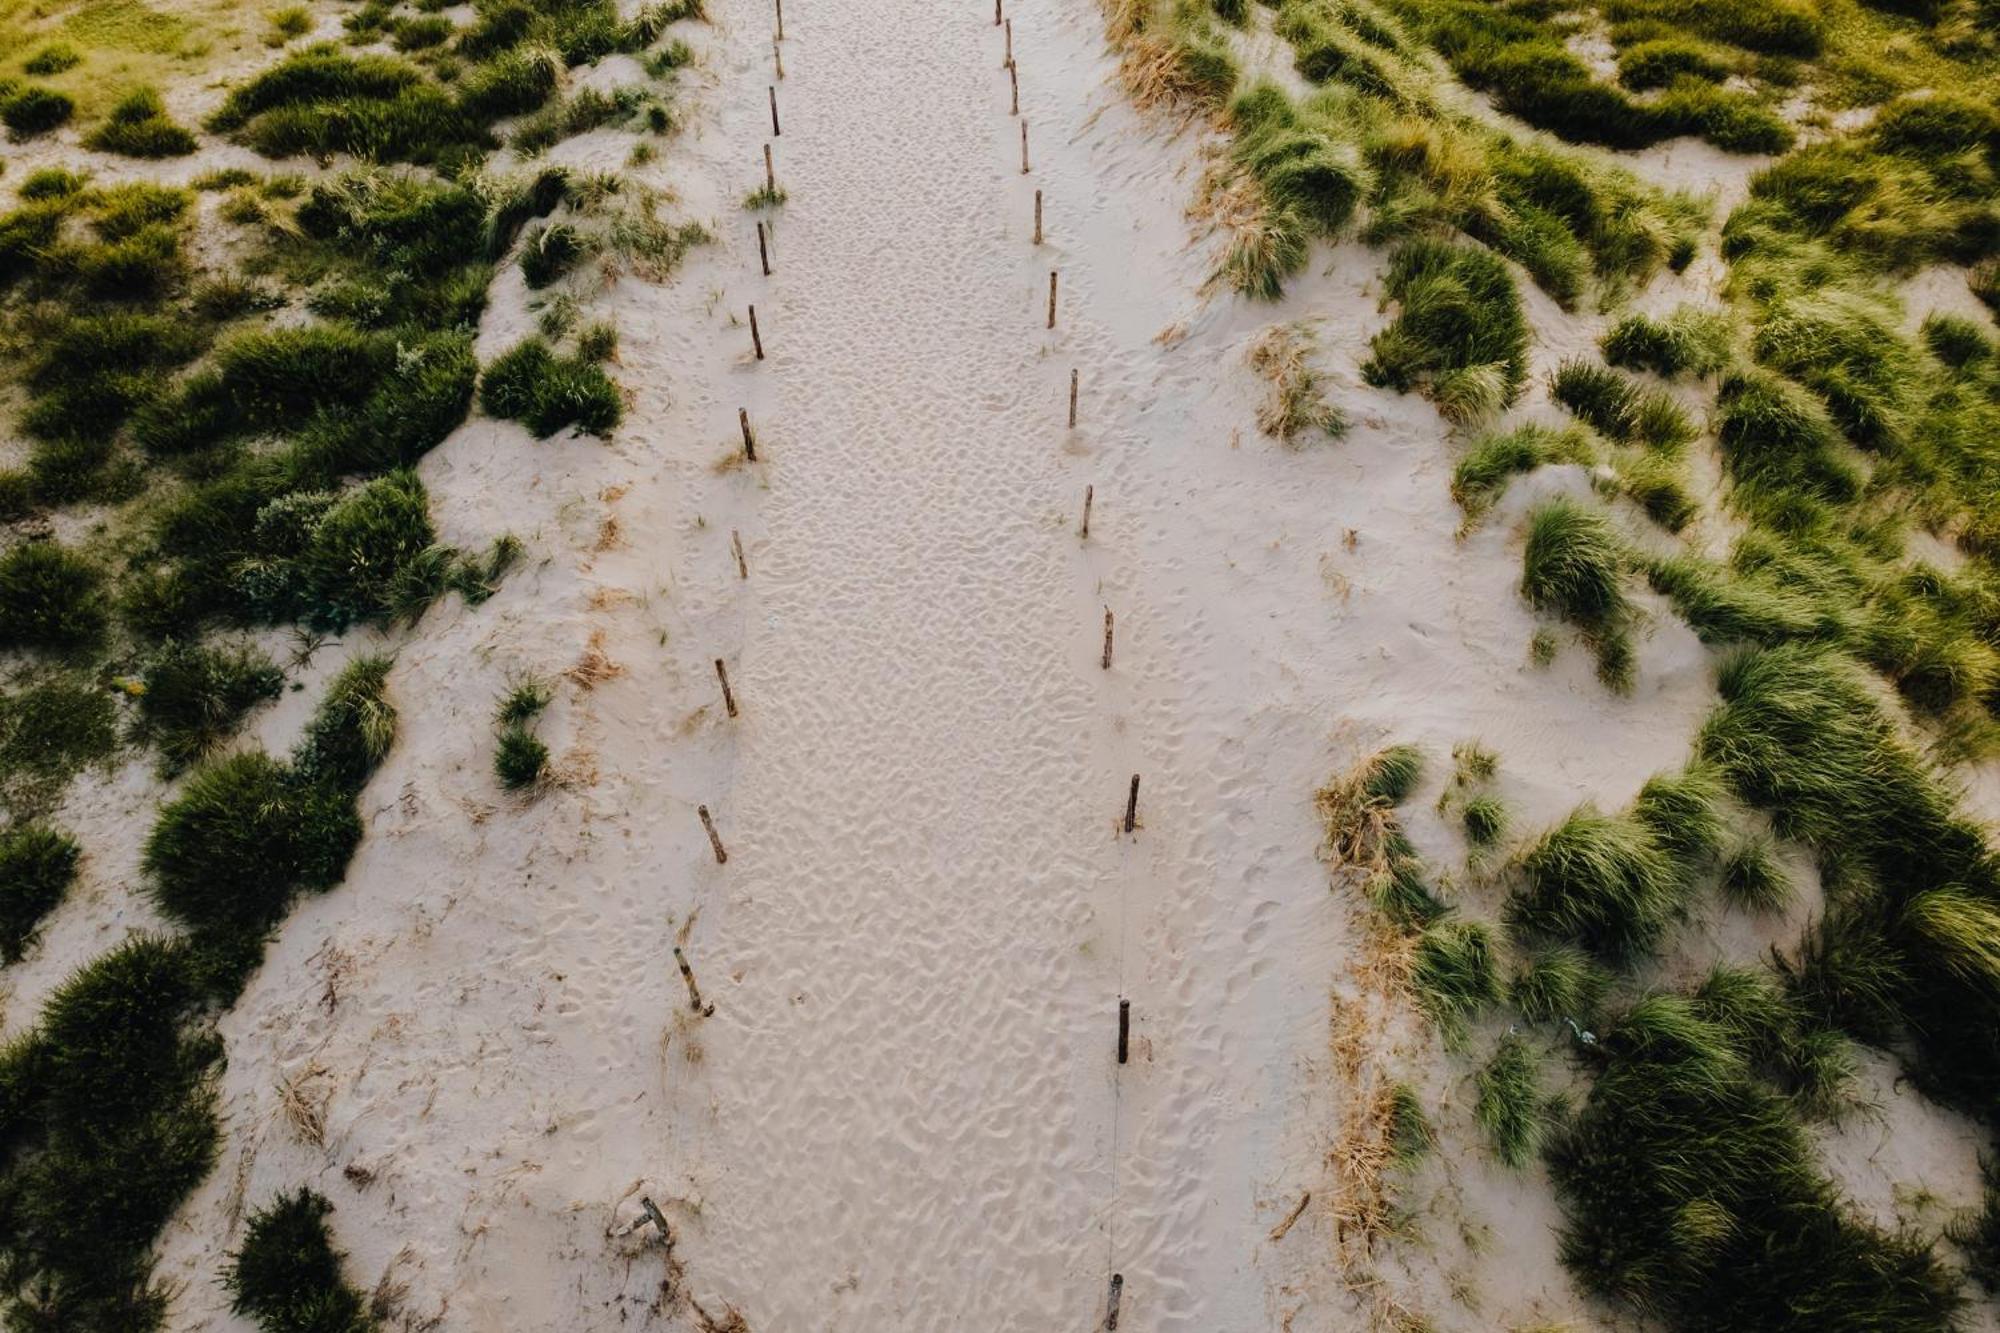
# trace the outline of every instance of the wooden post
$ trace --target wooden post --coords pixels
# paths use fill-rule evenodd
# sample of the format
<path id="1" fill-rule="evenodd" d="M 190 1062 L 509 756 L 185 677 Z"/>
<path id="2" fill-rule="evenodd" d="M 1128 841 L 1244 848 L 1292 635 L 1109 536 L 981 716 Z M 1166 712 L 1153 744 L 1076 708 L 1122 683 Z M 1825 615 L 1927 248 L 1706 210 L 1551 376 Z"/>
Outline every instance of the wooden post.
<path id="1" fill-rule="evenodd" d="M 1073 430 L 1077 426 L 1078 407 L 1079 371 L 1073 368 L 1070 381 L 1068 423 L 1069 428 Z"/>
<path id="2" fill-rule="evenodd" d="M 1123 831 L 1128 834 L 1134 833 L 1136 825 L 1136 812 L 1140 783 L 1140 774 L 1134 774 L 1131 779 L 1123 825 Z"/>
<path id="3" fill-rule="evenodd" d="M 775 67 L 775 77 L 781 81 L 785 76 L 782 60 L 782 51 L 779 42 L 774 38 L 773 47 Z"/>
<path id="4" fill-rule="evenodd" d="M 732 529 L 731 540 L 733 554 L 739 570 L 739 578 L 744 580 L 748 578 L 747 564 L 739 530 Z"/>
<path id="5" fill-rule="evenodd" d="M 698 815 L 710 840 L 717 864 L 727 864 L 727 853 L 719 837 L 708 808 L 701 804 L 698 808 Z"/>
<path id="6" fill-rule="evenodd" d="M 714 664 L 720 685 L 728 717 L 734 720 L 738 715 L 738 708 L 728 678 L 724 661 L 716 658 Z"/>
<path id="7" fill-rule="evenodd" d="M 1116 1333 L 1119 1322 L 1123 1282 L 1122 1274 L 1114 1273 L 1110 1280 L 1110 1289 L 1107 1314 L 1104 1326 L 1106 1333 Z"/>
<path id="8" fill-rule="evenodd" d="M 1014 65 L 1014 58 L 1012 52 L 1011 29 L 1011 17 L 1005 21 L 1004 27 L 1005 39 L 1005 47 L 1004 62 L 1005 66 L 1011 69 Z"/>
<path id="9" fill-rule="evenodd" d="M 768 254 L 766 231 L 764 223 L 760 220 L 756 225 L 762 271 L 765 276 L 772 275 L 772 269 Z"/>
<path id="10" fill-rule="evenodd" d="M 713 1013 L 713 1005 L 704 1006 L 694 974 L 681 949 L 677 945 L 672 951 L 689 993 L 691 1010 L 704 1017 Z M 664 1233 L 665 1229 L 664 1219 L 659 1219 L 656 1210 L 652 1210 L 649 1203 L 648 1207 Z"/>
<path id="11" fill-rule="evenodd" d="M 1002 0 L 995 0 L 994 9 L 995 16 L 994 21 L 995 26 L 999 26 L 1003 23 Z"/>
<path id="12" fill-rule="evenodd" d="M 767 193 L 774 197 L 776 193 L 775 176 L 772 149 L 771 145 L 767 142 L 764 146 L 764 156 L 767 172 Z"/>
<path id="13" fill-rule="evenodd" d="M 1117 1062 L 1121 1065 L 1128 1063 L 1130 1000 L 1121 998 L 1119 1002 L 1118 1021 Z"/>
<path id="14" fill-rule="evenodd" d="M 769 104 L 774 137 L 781 137 L 781 132 L 777 104 L 775 98 L 775 86 L 770 84 L 767 88 L 769 96 Z"/>
<path id="15" fill-rule="evenodd" d="M 1094 495 L 1094 485 L 1087 485 L 1084 501 L 1080 537 L 1085 540 L 1089 538 L 1090 521 Z"/>
<path id="16" fill-rule="evenodd" d="M 752 463 L 756 461 L 755 439 L 747 415 L 747 409 L 739 408 L 739 421 L 743 442 L 743 448 L 745 460 Z"/>
<path id="17" fill-rule="evenodd" d="M 673 1242 L 673 1237 L 667 1221 L 659 1209 L 649 1197 L 641 1196 L 641 1207 L 645 1215 L 645 1219 L 657 1227 L 665 1244 L 671 1248 Z"/>
<path id="18" fill-rule="evenodd" d="M 1056 325 L 1058 289 L 1058 273 L 1053 269 L 1050 273 L 1047 325 L 1048 329 L 1054 329 Z"/>
<path id="19" fill-rule="evenodd" d="M 1028 128 L 1024 119 L 1021 123 L 1021 140 L 1022 174 L 1030 174 L 1028 139 Z"/>
<path id="20" fill-rule="evenodd" d="M 1019 116 L 1018 75 L 1017 66 L 1010 63 L 1008 67 L 1010 75 L 1011 98 L 1010 115 Z"/>
<path id="21" fill-rule="evenodd" d="M 754 305 L 749 307 L 749 323 L 752 336 L 756 359 L 760 361 L 766 358 L 762 346 L 758 323 Z"/>
<path id="22" fill-rule="evenodd" d="M 1101 667 L 1106 670 L 1111 668 L 1113 657 L 1114 635 L 1114 617 L 1111 609 L 1106 607 L 1104 617 L 1104 631 Z"/>
<path id="23" fill-rule="evenodd" d="M 782 5 L 782 0 L 776 0 L 776 39 L 782 41 L 784 37 Z"/>
<path id="24" fill-rule="evenodd" d="M 1043 245 L 1043 193 L 1041 189 L 1036 189 L 1035 194 L 1034 216 L 1035 218 L 1033 243 L 1037 246 Z"/>

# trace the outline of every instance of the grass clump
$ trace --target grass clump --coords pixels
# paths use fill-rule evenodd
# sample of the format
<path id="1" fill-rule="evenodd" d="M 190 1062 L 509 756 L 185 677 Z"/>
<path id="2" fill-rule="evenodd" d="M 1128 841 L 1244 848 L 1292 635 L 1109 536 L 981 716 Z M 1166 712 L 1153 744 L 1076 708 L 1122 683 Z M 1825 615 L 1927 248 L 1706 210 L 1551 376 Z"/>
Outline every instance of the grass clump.
<path id="1" fill-rule="evenodd" d="M 1601 964 L 1587 952 L 1571 945 L 1551 944 L 1533 950 L 1515 972 L 1509 984 L 1508 999 L 1527 1019 L 1537 1022 L 1573 1021 L 1582 1024 L 1590 1022 L 1610 985 L 1610 977 Z"/>
<path id="2" fill-rule="evenodd" d="M 82 56 L 69 43 L 55 42 L 43 47 L 25 61 L 22 67 L 25 73 L 39 77 L 48 77 L 66 72 L 82 63 Z"/>
<path id="3" fill-rule="evenodd" d="M 1327 845 L 1336 863 L 1359 871 L 1363 895 L 1389 919 L 1406 928 L 1420 928 L 1442 918 L 1446 913 L 1427 883 L 1423 861 L 1403 831 L 1394 807 L 1410 795 L 1421 777 L 1422 755 L 1413 746 L 1393 746 L 1365 759 L 1352 770 L 1316 793 L 1316 802 L 1326 830 Z"/>
<path id="4" fill-rule="evenodd" d="M 1420 239 L 1407 242 L 1393 253 L 1385 280 L 1386 297 L 1400 305 L 1395 320 L 1370 341 L 1371 355 L 1361 369 L 1369 383 L 1403 392 L 1421 387 L 1449 421 L 1473 421 L 1512 404 L 1526 378 L 1527 331 L 1516 287 L 1503 262 L 1489 252 L 1444 241 Z"/>
<path id="5" fill-rule="evenodd" d="M 1508 925 L 1525 937 L 1575 945 L 1608 963 L 1623 964 L 1652 953 L 1669 924 L 1685 909 L 1687 885 L 1670 855 L 1658 843 L 1652 829 L 1631 815 L 1605 815 L 1585 804 L 1544 835 L 1519 858 L 1519 882 L 1506 899 Z"/>
<path id="6" fill-rule="evenodd" d="M 585 434 L 607 436 L 623 417 L 623 403 L 617 387 L 596 363 L 581 357 L 560 357 L 540 338 L 528 338 L 487 367 L 481 387 L 481 405 L 493 417 L 520 421 L 538 438 L 547 438 L 570 426 Z"/>
<path id="7" fill-rule="evenodd" d="M 1584 632 L 1597 654 L 1600 678 L 1613 689 L 1629 688 L 1631 667 L 1630 626 L 1635 614 L 1623 588 L 1623 546 L 1604 514 L 1559 497 L 1533 511 L 1523 558 L 1522 594 L 1539 610 L 1555 613 Z"/>
<path id="8" fill-rule="evenodd" d="M 327 1199 L 307 1187 L 280 1195 L 248 1217 L 243 1246 L 231 1255 L 223 1280 L 236 1314 L 250 1318 L 266 1333 L 372 1333 L 379 1325 L 362 1294 L 348 1282 L 342 1270 L 343 1256 L 333 1245 L 326 1220 L 333 1210 Z"/>
<path id="9" fill-rule="evenodd" d="M 1767 839 L 1746 840 L 1730 851 L 1723 860 L 1719 889 L 1724 901 L 1739 910 L 1761 914 L 1773 914 L 1784 910 L 1795 898 L 1795 888 Z"/>
<path id="10" fill-rule="evenodd" d="M 1513 477 L 1550 464 L 1590 465 L 1596 461 L 1596 450 L 1589 432 L 1577 426 L 1554 429 L 1533 423 L 1525 423 L 1508 431 L 1483 435 L 1455 467 L 1451 484 L 1452 497 L 1470 522 L 1484 515 L 1504 494 Z"/>
<path id="11" fill-rule="evenodd" d="M 1410 979 L 1419 1006 L 1450 1036 L 1461 1033 L 1466 1023 L 1500 998 L 1501 990 L 1491 934 L 1487 927 L 1477 922 L 1447 917 L 1424 929 L 1416 944 Z"/>
<path id="12" fill-rule="evenodd" d="M 114 105 L 106 120 L 83 138 L 84 147 L 139 158 L 154 159 L 189 155 L 197 149 L 198 143 L 193 133 L 170 120 L 158 92 L 142 87 L 129 94 Z"/>
<path id="13" fill-rule="evenodd" d="M 45 87 L 31 86 L 13 93 L 0 102 L 0 121 L 16 140 L 25 140 L 50 132 L 67 123 L 74 115 L 75 103 L 68 95 Z"/>
<path id="14" fill-rule="evenodd" d="M 1581 359 L 1569 359 L 1560 364 L 1550 377 L 1551 398 L 1612 440 L 1670 453 L 1678 451 L 1699 433 L 1684 411 L 1668 393 L 1643 386 L 1616 371 Z"/>
<path id="15" fill-rule="evenodd" d="M 1543 1116 L 1539 1086 L 1539 1061 L 1527 1042 L 1511 1032 L 1502 1038 L 1492 1057 L 1476 1076 L 1475 1119 L 1486 1132 L 1494 1153 L 1507 1167 L 1519 1169 L 1527 1165 L 1537 1151 L 1543 1132 Z"/>
<path id="16" fill-rule="evenodd" d="M 46 825 L 22 823 L 0 832 L 0 962 L 17 963 L 36 939 L 42 919 L 59 904 L 75 876 L 81 849 L 72 837 Z"/>
<path id="17" fill-rule="evenodd" d="M 101 597 L 102 576 L 97 566 L 70 549 L 52 541 L 30 541 L 19 544 L 0 557 L 0 648 L 31 648 L 60 651 L 88 648 L 100 639 L 107 624 Z"/>
<path id="18" fill-rule="evenodd" d="M 524 100 L 524 78 L 513 71 L 485 67 L 467 80 L 458 99 L 424 80 L 418 68 L 394 56 L 350 56 L 327 44 L 305 48 L 232 91 L 209 121 L 210 130 L 231 135 L 267 157 L 280 158 L 300 154 L 326 157 L 343 153 L 374 161 L 447 162 L 477 149 L 484 139 L 483 121 Z M 554 75 L 549 73 L 542 96 L 554 88 Z"/>
<path id="19" fill-rule="evenodd" d="M 237 730 L 246 714 L 260 703 L 280 696 L 284 675 L 264 653 L 250 646 L 228 648 L 196 644 L 169 643 L 148 662 L 140 678 L 135 737 L 159 749 L 161 772 L 169 777 L 200 761 Z"/>
<path id="20" fill-rule="evenodd" d="M 1701 376 L 1716 373 L 1728 363 L 1730 352 L 1730 330 L 1726 316 L 1685 304 L 1661 320 L 1637 313 L 1624 316 L 1607 331 L 1599 344 L 1606 360 L 1613 366 L 1650 371 L 1670 379 L 1684 375 Z"/>
<path id="21" fill-rule="evenodd" d="M 504 696 L 496 709 L 495 722 L 498 740 L 494 763 L 495 773 L 504 788 L 510 791 L 521 791 L 538 787 L 548 778 L 548 747 L 533 733 L 532 726 L 551 701 L 552 693 L 548 682 L 537 677 L 528 677 L 518 683 Z"/>
<path id="22" fill-rule="evenodd" d="M 50 807 L 70 777 L 81 768 L 107 759 L 117 747 L 116 713 L 110 694 L 95 680 L 62 671 L 37 676 L 0 695 L 0 794 L 18 816 Z"/>
<path id="23" fill-rule="evenodd" d="M 1392 806 L 1399 805 L 1407 799 L 1421 780 L 1424 764 L 1422 752 L 1414 745 L 1400 744 L 1380 751 L 1366 762 L 1361 779 L 1361 792 L 1369 800 Z"/>
<path id="24" fill-rule="evenodd" d="M 1498 844 L 1505 835 L 1509 820 L 1506 806 L 1498 797 L 1488 794 L 1471 797 L 1466 801 L 1461 811 L 1461 822 L 1468 842 L 1475 848 L 1489 848 Z"/>

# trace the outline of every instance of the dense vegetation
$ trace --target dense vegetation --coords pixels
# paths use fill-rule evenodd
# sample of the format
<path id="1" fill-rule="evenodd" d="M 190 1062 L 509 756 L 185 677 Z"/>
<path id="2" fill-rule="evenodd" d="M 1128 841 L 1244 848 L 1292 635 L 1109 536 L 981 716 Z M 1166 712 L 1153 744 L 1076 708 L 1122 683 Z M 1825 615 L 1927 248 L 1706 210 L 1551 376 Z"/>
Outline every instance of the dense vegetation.
<path id="1" fill-rule="evenodd" d="M 0 961 L 20 958 L 90 852 L 46 820 L 73 775 L 133 742 L 151 748 L 171 788 L 144 843 L 144 884 L 171 933 L 130 939 L 65 980 L 24 1035 L 0 1051 L 0 1315 L 8 1327 L 144 1330 L 165 1324 L 172 1294 L 151 1277 L 153 1238 L 210 1167 L 220 1144 L 213 1083 L 223 1055 L 214 1017 L 234 1001 L 296 897 L 337 886 L 364 832 L 356 800 L 396 733 L 387 657 L 355 657 L 334 677 L 289 756 L 224 743 L 284 687 L 286 670 L 241 632 L 296 625 L 308 646 L 357 625 L 404 626 L 449 591 L 475 603 L 492 594 L 522 548 L 504 535 L 476 555 L 439 543 L 416 466 L 483 401 L 545 436 L 572 426 L 602 435 L 617 425 L 623 400 L 603 367 L 617 347 L 609 326 L 574 327 L 581 286 L 618 270 L 663 275 L 705 233 L 660 217 L 661 194 L 623 176 L 490 163 L 504 142 L 524 159 L 581 130 L 623 124 L 643 137 L 672 130 L 667 102 L 646 83 L 608 92 L 571 92 L 571 69 L 625 51 L 664 75 L 690 58 L 667 27 L 700 14 L 698 0 L 674 0 L 625 15 L 611 0 L 478 0 L 468 21 L 383 0 L 348 10 L 345 42 L 301 46 L 307 11 L 271 15 L 272 62 L 231 88 L 207 124 L 183 124 L 151 85 L 78 100 L 44 84 L 0 81 L 0 119 L 16 137 L 70 130 L 98 164 L 23 172 L 0 225 L 0 351 L 18 382 L 25 465 L 0 473 L 0 521 L 18 526 L 0 553 L 0 796 L 13 820 L 0 834 Z M 357 1329 L 373 1325 L 339 1271 L 318 1197 L 300 1191 L 253 1215 L 228 1280 L 239 1310 L 269 1329 Z M 483 377 L 472 344 L 497 266 L 518 261 L 546 306 L 540 339 Z M 210 170 L 182 188 L 126 179 L 116 159 L 180 157 L 221 134 L 273 160 L 307 153 L 330 167 L 310 185 L 281 171 Z M 65 84 L 98 68 L 93 51 L 48 42 L 24 73 Z"/>

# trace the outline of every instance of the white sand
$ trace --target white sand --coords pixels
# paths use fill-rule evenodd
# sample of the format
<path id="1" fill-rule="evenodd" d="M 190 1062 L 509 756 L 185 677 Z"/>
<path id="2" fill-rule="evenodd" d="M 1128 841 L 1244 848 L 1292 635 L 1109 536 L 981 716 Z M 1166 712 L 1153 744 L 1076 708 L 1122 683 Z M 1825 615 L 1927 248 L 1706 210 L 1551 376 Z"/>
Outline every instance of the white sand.
<path id="1" fill-rule="evenodd" d="M 369 834 L 342 887 L 294 912 L 224 1029 L 226 1155 L 162 1242 L 162 1271 L 186 1282 L 173 1326 L 238 1329 L 214 1280 L 246 1207 L 304 1181 L 327 1193 L 356 1278 L 398 1286 L 414 1328 L 697 1327 L 734 1305 L 756 1331 L 1093 1328 L 1119 1271 L 1127 1330 L 1356 1329 L 1321 1205 L 1276 1244 L 1267 1236 L 1305 1189 L 1324 1195 L 1340 1090 L 1327 1077 L 1329 996 L 1355 960 L 1346 904 L 1328 891 L 1311 791 L 1384 740 L 1494 747 L 1519 827 L 1532 830 L 1586 797 L 1616 806 L 1651 772 L 1679 764 L 1712 697 L 1709 656 L 1676 619 L 1655 615 L 1630 698 L 1604 692 L 1575 645 L 1546 673 L 1526 665 L 1534 619 L 1516 594 L 1519 520 L 1537 496 L 1588 485 L 1576 468 L 1537 473 L 1464 541 L 1445 487 L 1457 449 L 1429 404 L 1358 384 L 1383 256 L 1355 245 L 1329 250 L 1280 306 L 1196 302 L 1209 257 L 1185 241 L 1198 144 L 1125 110 L 1088 0 L 1021 0 L 1010 8 L 1034 169 L 1026 177 L 990 12 L 913 0 L 795 0 L 787 14 L 774 278 L 762 279 L 742 195 L 760 181 L 771 54 L 764 4 L 723 0 L 685 104 L 691 129 L 645 172 L 720 234 L 664 287 L 623 278 L 590 303 L 621 326 L 632 412 L 614 441 L 531 441 L 515 426 L 475 419 L 423 464 L 445 538 L 471 545 L 514 530 L 532 557 L 484 609 L 447 602 L 406 638 L 391 682 L 404 729 L 362 802 Z M 1553 1200 L 1465 1144 L 1410 1278 L 1444 1329 L 1492 1329 L 1532 1315 L 1592 1321 L 1553 1262 Z M 1353 431 L 1343 443 L 1289 451 L 1257 435 L 1245 348 L 1270 323 L 1312 315 Z M 531 804 L 502 795 L 491 776 L 491 708 L 513 673 L 566 669 L 595 643 L 623 670 L 590 690 L 567 682 L 542 726 L 567 780 Z M 1538 372 L 1588 346 L 1603 324 L 1531 295 Z M 257 740 L 283 747 L 360 635 L 317 656 L 308 688 L 259 718 Z M 126 924 L 72 902 L 52 925 L 47 978 Z M 527 332 L 533 315 L 510 269 L 481 338 L 488 358 Z M 563 144 L 556 159 L 613 168 L 630 141 L 608 132 Z M 672 1259 L 628 1228 L 646 1193 L 676 1230 Z M 671 955 L 683 943 L 715 1014 L 693 1018 Z M 738 407 L 750 410 L 763 462 L 732 467 Z M 1133 1063 L 1112 1063 L 1118 997 L 1133 1000 Z M 722 718 L 711 660 L 728 660 L 744 716 Z M 1144 775 L 1137 836 L 1115 832 L 1131 773 Z M 731 860 L 713 864 L 695 805 L 712 808 Z M 753 363 L 742 314 L 755 301 L 770 360 Z M 1116 666 L 1098 668 L 1104 607 L 1117 613 Z M 1033 190 L 1046 190 L 1048 245 L 1030 245 Z M 1081 426 L 1062 421 L 1070 369 L 1082 371 Z M 1044 329 L 1049 269 L 1062 272 L 1058 329 Z M 1097 489 L 1090 542 L 1074 532 L 1084 486 Z M 94 870 L 136 888 L 126 853 Z M 1448 1307 L 1453 1283 L 1480 1295 L 1477 1313 Z M 736 578 L 730 532 L 740 529 L 752 574 Z M 1420 821 L 1427 848 L 1455 835 Z"/>

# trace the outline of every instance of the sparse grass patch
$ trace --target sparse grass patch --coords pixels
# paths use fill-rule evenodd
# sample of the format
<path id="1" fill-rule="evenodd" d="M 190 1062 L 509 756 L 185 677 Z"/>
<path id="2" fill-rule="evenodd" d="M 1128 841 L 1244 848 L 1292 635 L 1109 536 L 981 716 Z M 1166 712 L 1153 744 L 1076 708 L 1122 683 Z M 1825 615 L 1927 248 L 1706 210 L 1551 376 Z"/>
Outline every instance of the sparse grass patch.
<path id="1" fill-rule="evenodd" d="M 114 105 L 106 120 L 84 137 L 84 147 L 133 157 L 152 159 L 188 155 L 199 146 L 194 134 L 170 119 L 157 92 L 148 87 L 133 92 Z"/>
<path id="2" fill-rule="evenodd" d="M 1340 410 L 1327 400 L 1323 378 L 1310 362 L 1318 342 L 1308 324 L 1273 325 L 1252 344 L 1248 358 L 1253 369 L 1270 383 L 1270 395 L 1258 411 L 1258 426 L 1268 435 L 1291 444 L 1301 435 L 1316 432 L 1330 439 L 1338 439 L 1349 425 Z"/>
<path id="3" fill-rule="evenodd" d="M 1451 485 L 1452 496 L 1469 523 L 1480 517 L 1503 496 L 1513 477 L 1550 464 L 1588 465 L 1596 461 L 1596 449 L 1590 434 L 1580 426 L 1555 429 L 1528 422 L 1507 432 L 1484 434 L 1455 467 Z"/>
<path id="4" fill-rule="evenodd" d="M 1495 1155 L 1507 1166 L 1520 1170 L 1534 1157 L 1541 1139 L 1543 1127 L 1538 1058 L 1525 1040 L 1514 1034 L 1504 1035 L 1489 1062 L 1477 1073 L 1475 1118 L 1485 1131 Z"/>

